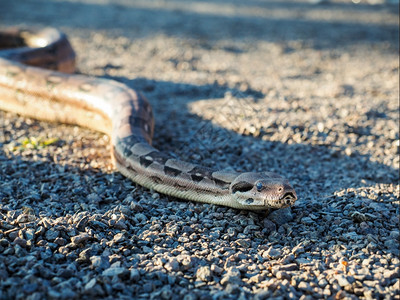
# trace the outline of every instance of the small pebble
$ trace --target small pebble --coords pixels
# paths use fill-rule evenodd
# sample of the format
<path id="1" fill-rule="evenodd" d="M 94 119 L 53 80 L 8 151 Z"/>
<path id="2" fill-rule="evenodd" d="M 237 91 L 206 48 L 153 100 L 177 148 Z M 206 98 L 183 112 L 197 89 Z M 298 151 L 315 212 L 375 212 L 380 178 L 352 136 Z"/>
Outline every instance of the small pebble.
<path id="1" fill-rule="evenodd" d="M 196 278 L 199 280 L 206 282 L 210 281 L 212 276 L 212 272 L 209 266 L 205 266 L 197 269 L 196 274 Z"/>
<path id="2" fill-rule="evenodd" d="M 89 241 L 90 236 L 86 233 L 82 233 L 78 235 L 71 238 L 71 242 L 74 244 L 80 244 L 86 242 L 88 239 Z"/>

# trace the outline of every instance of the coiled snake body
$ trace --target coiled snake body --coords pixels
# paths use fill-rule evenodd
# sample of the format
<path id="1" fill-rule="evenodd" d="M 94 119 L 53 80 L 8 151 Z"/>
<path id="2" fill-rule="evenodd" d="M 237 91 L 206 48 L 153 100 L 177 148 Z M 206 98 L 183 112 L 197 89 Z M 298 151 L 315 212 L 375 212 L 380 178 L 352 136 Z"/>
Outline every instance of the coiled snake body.
<path id="1" fill-rule="evenodd" d="M 293 205 L 297 198 L 296 193 L 287 180 L 276 174 L 268 172 L 253 172 L 239 173 L 228 171 L 217 171 L 173 158 L 151 147 L 154 123 L 151 106 L 143 95 L 115 81 L 67 73 L 73 73 L 75 69 L 75 55 L 65 35 L 54 29 L 50 28 L 38 31 L 11 29 L 0 32 L 0 109 L 47 121 L 75 124 L 103 132 L 111 136 L 112 154 L 117 168 L 122 174 L 143 186 L 168 195 L 183 199 L 227 206 L 240 209 L 259 210 L 270 208 L 281 208 Z"/>

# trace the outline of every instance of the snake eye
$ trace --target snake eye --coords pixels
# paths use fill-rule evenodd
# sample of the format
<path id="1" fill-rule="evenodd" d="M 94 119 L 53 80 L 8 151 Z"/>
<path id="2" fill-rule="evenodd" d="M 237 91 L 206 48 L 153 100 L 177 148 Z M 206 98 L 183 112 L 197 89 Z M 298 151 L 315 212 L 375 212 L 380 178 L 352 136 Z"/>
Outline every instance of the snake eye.
<path id="1" fill-rule="evenodd" d="M 256 188 L 259 193 L 261 191 L 263 186 L 261 182 L 257 182 L 259 183 L 256 183 Z"/>

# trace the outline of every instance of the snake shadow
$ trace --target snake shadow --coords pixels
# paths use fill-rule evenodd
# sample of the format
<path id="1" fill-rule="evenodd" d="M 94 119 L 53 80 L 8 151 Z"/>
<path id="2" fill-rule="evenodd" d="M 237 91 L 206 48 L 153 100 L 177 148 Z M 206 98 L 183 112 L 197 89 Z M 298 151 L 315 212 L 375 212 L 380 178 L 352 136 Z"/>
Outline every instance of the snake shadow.
<path id="1" fill-rule="evenodd" d="M 305 198 L 320 202 L 319 195 L 331 195 L 336 191 L 351 188 L 359 188 L 378 183 L 388 184 L 397 182 L 399 178 L 398 170 L 387 165 L 371 160 L 371 154 L 362 154 L 353 149 L 348 156 L 343 147 L 337 151 L 338 146 L 334 144 L 315 145 L 294 143 L 290 144 L 272 141 L 268 141 L 268 129 L 263 127 L 256 137 L 250 134 L 244 135 L 217 125 L 211 120 L 205 120 L 200 116 L 191 112 L 188 108 L 192 102 L 212 100 L 226 97 L 227 92 L 244 98 L 249 96 L 252 101 L 256 102 L 264 96 L 262 92 L 250 88 L 244 91 L 224 85 L 213 84 L 199 85 L 150 80 L 145 78 L 127 79 L 123 77 L 105 76 L 108 78 L 121 82 L 137 90 L 142 90 L 150 100 L 156 113 L 156 125 L 154 142 L 157 147 L 170 152 L 178 152 L 185 157 L 196 157 L 192 151 L 196 149 L 203 149 L 205 153 L 197 153 L 197 163 L 201 163 L 207 155 L 231 149 L 230 144 L 235 143 L 246 149 L 236 149 L 230 162 L 235 161 L 236 168 L 245 171 L 252 171 L 259 166 L 263 166 L 267 171 L 272 171 L 283 174 L 295 182 L 296 187 Z M 170 122 L 185 123 L 188 118 L 197 126 L 193 126 L 187 132 L 177 136 L 176 132 L 172 132 L 162 122 Z M 346 131 L 352 135 L 376 137 L 369 127 L 354 127 L 346 125 Z M 374 111 L 370 111 L 369 117 L 379 119 L 386 118 L 385 114 Z M 266 161 L 259 155 L 260 148 L 267 153 L 271 151 L 271 158 Z M 215 134 L 224 136 L 225 141 L 218 144 L 219 149 L 215 147 Z M 308 128 L 292 125 L 292 136 L 297 132 L 302 132 Z M 204 134 L 204 128 L 209 128 L 214 134 Z M 255 150 L 251 151 L 251 144 L 261 145 Z M 223 168 L 229 167 L 226 161 L 218 167 Z M 200 145 L 191 149 L 191 141 Z M 219 160 L 221 154 L 216 154 L 213 159 Z M 219 162 L 211 160 L 211 165 L 215 166 Z M 157 117 L 158 114 L 163 116 L 160 121 Z M 179 128 L 185 130 L 185 124 Z"/>
<path id="2" fill-rule="evenodd" d="M 220 126 L 211 120 L 207 120 L 189 110 L 190 103 L 200 101 L 212 101 L 216 99 L 226 97 L 227 93 L 244 97 L 256 102 L 264 96 L 262 92 L 249 88 L 243 91 L 238 89 L 216 84 L 197 85 L 164 81 L 157 81 L 144 78 L 131 79 L 106 75 L 104 78 L 115 80 L 123 83 L 134 89 L 143 91 L 152 104 L 155 115 L 156 124 L 153 145 L 161 150 L 184 160 L 188 160 L 211 167 L 219 169 L 232 168 L 239 171 L 271 171 L 284 175 L 292 182 L 299 196 L 298 206 L 306 206 L 311 202 L 321 201 L 321 197 L 332 195 L 336 192 L 350 188 L 360 188 L 379 183 L 388 184 L 397 182 L 399 178 L 398 170 L 370 159 L 370 155 L 352 151 L 351 155 L 346 155 L 344 149 L 332 151 L 332 148 L 338 149 L 336 145 L 312 145 L 304 143 L 287 143 L 268 140 L 269 130 L 263 127 L 256 137 L 250 133 L 242 134 Z M 361 135 L 372 135 L 370 128 L 348 128 L 349 132 Z M 290 129 L 293 135 L 308 129 L 293 125 Z M 380 118 L 385 117 L 374 113 L 371 117 Z M 260 151 L 269 155 L 267 160 L 265 155 L 260 155 Z"/>
<path id="3" fill-rule="evenodd" d="M 206 120 L 188 110 L 190 103 L 201 100 L 212 101 L 216 98 L 225 96 L 227 92 L 250 95 L 254 101 L 264 96 L 255 90 L 241 91 L 216 84 L 208 85 L 194 85 L 183 83 L 163 82 L 139 78 L 132 80 L 122 77 L 104 77 L 122 82 L 137 90 L 144 90 L 154 108 L 156 115 L 164 115 L 163 119 L 156 121 L 154 144 L 159 149 L 168 153 L 181 149 L 179 156 L 215 168 L 231 167 L 240 171 L 266 170 L 276 172 L 287 177 L 296 189 L 299 199 L 293 209 L 294 218 L 283 226 L 262 229 L 266 239 L 274 240 L 274 232 L 283 236 L 290 233 L 291 226 L 297 226 L 310 210 L 323 212 L 334 201 L 345 201 L 350 204 L 355 201 L 354 192 L 340 196 L 338 192 L 373 186 L 378 183 L 389 184 L 399 181 L 398 170 L 371 160 L 369 156 L 355 151 L 350 155 L 346 155 L 344 150 L 332 152 L 330 145 L 318 146 L 270 141 L 264 138 L 268 133 L 257 136 L 240 134 L 217 125 L 210 120 Z M 5 132 L 4 144 L 0 148 L 0 188 L 1 211 L 5 212 L 26 207 L 40 210 L 39 200 L 46 208 L 46 214 L 50 216 L 76 215 L 83 214 L 93 218 L 96 214 L 110 212 L 120 213 L 120 207 L 129 204 L 132 198 L 145 208 L 156 215 L 165 209 L 178 216 L 204 211 L 226 214 L 233 211 L 233 216 L 251 218 L 262 227 L 265 215 L 239 211 L 228 208 L 199 203 L 189 202 L 162 196 L 155 201 L 149 196 L 142 196 L 146 189 L 136 187 L 135 184 L 118 173 L 104 173 L 96 168 L 82 169 L 79 164 L 57 163 L 51 154 L 67 143 L 62 138 L 47 155 L 47 159 L 31 159 L 16 155 L 10 159 L 3 149 L 13 138 L 10 133 Z M 140 254 L 141 248 L 151 246 L 142 227 L 138 227 L 131 245 Z M 224 137 L 225 143 L 205 142 L 211 136 L 206 134 L 195 135 L 205 126 Z M 322 233 L 319 225 L 315 224 L 315 231 L 319 234 L 313 238 L 322 242 L 336 233 L 327 226 Z M 187 130 L 176 130 L 171 135 L 170 128 L 182 128 L 186 126 L 167 126 L 162 122 L 183 123 L 189 117 L 192 121 Z M 134 215 L 126 220 L 134 226 L 141 221 L 134 216 L 136 212 L 129 212 Z M 178 100 L 178 115 L 175 107 L 169 104 L 168 99 Z M 22 125 L 28 127 L 37 126 L 39 132 L 43 123 L 35 121 L 30 125 Z M 83 147 L 92 147 L 96 142 L 96 138 L 87 141 Z M 367 128 L 359 129 L 359 134 L 372 134 Z M 207 228 L 197 232 L 202 235 L 212 234 Z M 152 222 L 164 226 L 163 221 L 154 217 Z M 181 212 L 176 203 L 184 203 L 185 209 Z M 390 224 L 391 216 L 383 215 L 381 217 Z M 269 159 L 259 155 L 261 151 L 270 155 Z M 101 232 L 104 228 L 99 228 L 93 222 L 94 230 Z M 378 234 L 373 227 L 367 234 Z M 376 202 L 377 206 L 386 205 L 386 202 Z M 390 251 L 382 245 L 377 245 L 384 251 Z M 201 259 L 201 265 L 207 265 L 207 260 Z M 282 243 L 295 246 L 290 240 Z M 305 129 L 295 127 L 292 131 Z M 379 113 L 372 116 L 380 119 Z M 115 228 L 116 232 L 121 232 L 121 228 Z M 160 107 L 166 111 L 159 112 Z M 257 143 L 256 149 L 251 147 Z M 215 147 L 206 147 L 211 144 Z"/>

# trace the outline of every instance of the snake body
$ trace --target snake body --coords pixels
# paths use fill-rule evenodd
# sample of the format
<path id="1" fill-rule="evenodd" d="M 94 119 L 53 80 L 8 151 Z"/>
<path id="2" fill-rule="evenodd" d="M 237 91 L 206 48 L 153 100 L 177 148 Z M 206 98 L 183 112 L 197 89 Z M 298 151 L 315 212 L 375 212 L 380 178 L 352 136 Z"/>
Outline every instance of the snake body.
<path id="1" fill-rule="evenodd" d="M 296 193 L 286 179 L 274 173 L 268 172 L 251 172 L 239 173 L 231 171 L 218 171 L 176 159 L 152 147 L 151 142 L 153 134 L 154 122 L 151 106 L 144 96 L 123 84 L 115 81 L 74 74 L 75 66 L 75 54 L 66 36 L 56 29 L 49 28 L 37 31 L 17 29 L 0 30 L 0 109 L 42 120 L 84 126 L 110 135 L 111 139 L 113 160 L 118 170 L 124 175 L 140 185 L 167 195 L 183 199 L 220 205 L 241 209 L 260 210 L 271 208 L 282 208 L 292 205 L 297 199 Z"/>

